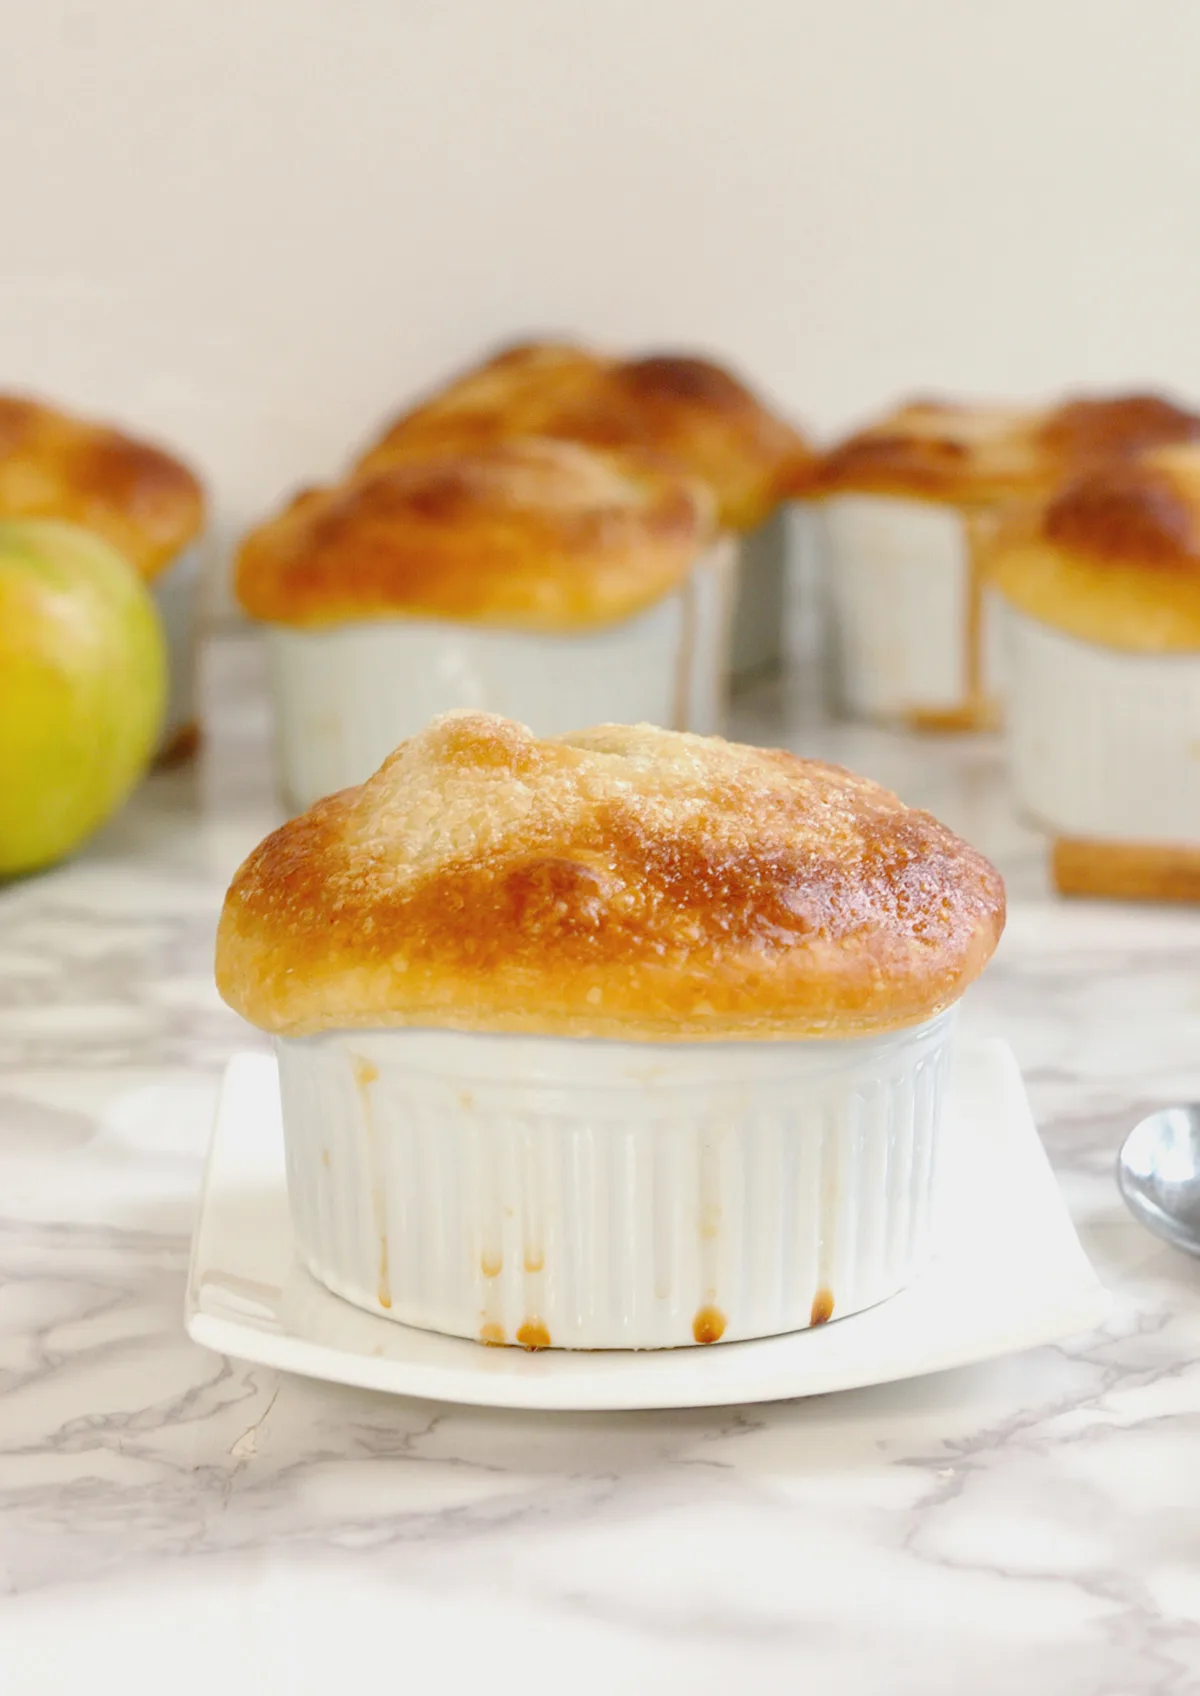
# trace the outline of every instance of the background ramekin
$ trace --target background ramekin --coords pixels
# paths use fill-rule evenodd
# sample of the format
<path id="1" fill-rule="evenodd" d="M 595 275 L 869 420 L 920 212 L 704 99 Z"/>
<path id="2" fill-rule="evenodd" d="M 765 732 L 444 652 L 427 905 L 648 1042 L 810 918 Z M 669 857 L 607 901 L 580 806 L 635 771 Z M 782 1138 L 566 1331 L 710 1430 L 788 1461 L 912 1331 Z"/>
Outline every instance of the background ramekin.
<path id="1" fill-rule="evenodd" d="M 1008 674 L 1007 709 L 1011 772 L 1018 803 L 1030 816 L 1059 835 L 1097 841 L 1200 846 L 1200 654 L 1132 654 L 1085 643 L 1006 607 L 1004 611 Z"/>
<path id="2" fill-rule="evenodd" d="M 788 509 L 782 506 L 754 530 L 737 537 L 737 560 L 731 646 L 731 675 L 736 682 L 777 671 L 783 659 L 789 560 L 791 541 Z"/>
<path id="3" fill-rule="evenodd" d="M 283 790 L 292 805 L 302 808 L 332 791 L 366 780 L 399 743 L 443 712 L 462 707 L 496 712 L 526 724 L 538 735 L 560 734 L 603 722 L 646 722 L 708 734 L 720 729 L 726 691 L 734 544 L 725 539 L 704 553 L 683 586 L 629 620 L 594 631 L 551 635 L 430 619 L 380 619 L 316 632 L 269 625 L 267 639 Z"/>
<path id="4" fill-rule="evenodd" d="M 856 718 L 962 728 L 994 722 L 1002 659 L 992 592 L 982 590 L 979 688 L 973 694 L 969 672 L 969 611 L 973 573 L 969 528 L 973 520 L 954 506 L 912 499 L 844 493 L 814 504 L 814 521 L 819 530 L 827 597 L 835 625 L 839 690 L 846 710 Z"/>
<path id="5" fill-rule="evenodd" d="M 198 723 L 197 676 L 202 579 L 204 568 L 204 546 L 202 538 L 188 546 L 148 584 L 162 625 L 167 649 L 168 671 L 168 697 L 158 753 L 169 756 Z"/>
<path id="6" fill-rule="evenodd" d="M 953 1011 L 910 1030 L 867 1039 L 786 1043 L 642 1044 L 427 1031 L 351 1031 L 277 1041 L 291 1206 L 299 1254 L 316 1279 L 357 1305 L 424 1329 L 488 1341 L 575 1348 L 657 1348 L 785 1333 L 879 1303 L 910 1281 L 931 1249 L 931 1190 Z"/>

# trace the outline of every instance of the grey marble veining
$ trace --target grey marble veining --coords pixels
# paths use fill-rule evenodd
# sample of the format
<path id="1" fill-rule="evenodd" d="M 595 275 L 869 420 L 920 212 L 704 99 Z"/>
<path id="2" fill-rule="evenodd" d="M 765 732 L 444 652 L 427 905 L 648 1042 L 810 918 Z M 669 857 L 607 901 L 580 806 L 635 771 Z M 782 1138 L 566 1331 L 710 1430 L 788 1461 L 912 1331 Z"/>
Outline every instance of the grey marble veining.
<path id="1" fill-rule="evenodd" d="M 985 740 L 922 741 L 820 722 L 800 687 L 768 686 L 738 705 L 737 732 L 857 765 L 929 807 L 992 853 L 1010 880 L 1011 920 L 998 957 L 963 1011 L 969 1028 L 1013 1044 L 1084 1244 L 1118 1303 L 1105 1331 L 1007 1360 L 905 1384 L 743 1411 L 577 1416 L 506 1414 L 402 1402 L 226 1362 L 190 1344 L 180 1324 L 189 1235 L 217 1078 L 228 1056 L 255 1039 L 217 999 L 211 983 L 211 931 L 234 865 L 278 818 L 255 647 L 243 638 L 210 654 L 211 746 L 198 769 L 157 776 L 79 862 L 0 892 L 0 1622 L 0 1691 L 74 1690 L 96 1655 L 120 1655 L 126 1688 L 333 1690 L 394 1665 L 394 1682 L 456 1690 L 663 1688 L 1113 1696 L 1200 1689 L 1200 1266 L 1152 1240 L 1123 1215 L 1110 1172 L 1119 1137 L 1151 1105 L 1200 1093 L 1200 913 L 1058 903 L 1046 894 L 1040 839 L 1009 814 L 998 748 Z"/>

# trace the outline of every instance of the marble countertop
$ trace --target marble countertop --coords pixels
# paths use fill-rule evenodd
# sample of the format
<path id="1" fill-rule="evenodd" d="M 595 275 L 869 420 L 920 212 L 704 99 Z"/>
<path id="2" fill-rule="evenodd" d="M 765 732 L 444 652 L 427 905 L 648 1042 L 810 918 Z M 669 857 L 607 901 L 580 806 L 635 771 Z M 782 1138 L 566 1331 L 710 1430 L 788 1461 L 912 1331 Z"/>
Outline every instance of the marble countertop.
<path id="1" fill-rule="evenodd" d="M 738 706 L 736 733 L 828 755 L 882 778 L 990 851 L 1009 879 L 1012 918 L 998 958 L 965 1005 L 966 1027 L 1012 1043 L 1085 1247 L 1117 1301 L 1105 1331 L 994 1363 L 895 1386 L 753 1409 L 577 1417 L 507 1414 L 387 1399 L 225 1361 L 189 1343 L 181 1324 L 189 1238 L 218 1073 L 253 1037 L 217 999 L 210 976 L 212 930 L 228 874 L 276 818 L 257 647 L 244 637 L 209 651 L 210 747 L 197 768 L 156 776 L 80 861 L 0 893 L 0 1684 L 15 1696 L 82 1689 L 105 1668 L 129 1690 L 346 1691 L 362 1676 L 416 1689 L 778 1691 L 1171 1696 L 1200 1689 L 1200 1266 L 1159 1245 L 1124 1217 L 1110 1175 L 1118 1139 L 1152 1105 L 1200 1095 L 1200 913 L 1060 904 L 1046 894 L 1040 842 L 1008 813 L 998 749 L 987 740 L 921 741 L 819 722 L 801 692 L 762 688 Z"/>

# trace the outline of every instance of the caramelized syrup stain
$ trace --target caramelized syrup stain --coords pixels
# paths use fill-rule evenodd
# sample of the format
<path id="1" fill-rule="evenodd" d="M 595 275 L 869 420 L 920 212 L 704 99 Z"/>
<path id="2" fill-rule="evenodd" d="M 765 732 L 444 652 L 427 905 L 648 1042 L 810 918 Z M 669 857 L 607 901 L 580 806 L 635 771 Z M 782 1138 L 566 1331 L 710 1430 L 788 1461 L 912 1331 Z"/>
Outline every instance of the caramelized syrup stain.
<path id="1" fill-rule="evenodd" d="M 819 1288 L 813 1298 L 810 1317 L 810 1325 L 816 1326 L 827 1322 L 832 1316 L 834 1309 L 834 1299 L 831 1291 L 827 1288 Z"/>
<path id="2" fill-rule="evenodd" d="M 727 1322 L 725 1315 L 716 1306 L 706 1305 L 696 1313 L 693 1323 L 693 1333 L 695 1341 L 699 1344 L 710 1344 L 718 1342 L 724 1334 Z"/>
<path id="3" fill-rule="evenodd" d="M 541 1272 L 544 1267 L 544 1252 L 539 1249 L 526 1248 L 524 1255 L 524 1269 L 527 1273 L 534 1274 Z"/>
<path id="4" fill-rule="evenodd" d="M 483 1276 L 490 1279 L 497 1277 L 503 1269 L 503 1255 L 498 1251 L 483 1250 L 480 1263 Z"/>
<path id="5" fill-rule="evenodd" d="M 479 1336 L 480 1342 L 488 1346 L 496 1347 L 505 1346 L 507 1340 L 502 1326 L 495 1322 L 488 1321 L 481 1325 Z"/>
<path id="6" fill-rule="evenodd" d="M 518 1343 L 527 1350 L 533 1351 L 548 1348 L 551 1343 L 549 1332 L 545 1326 L 539 1319 L 531 1318 L 524 1321 L 516 1333 Z"/>
<path id="7" fill-rule="evenodd" d="M 681 619 L 680 642 L 676 664 L 673 710 L 674 727 L 682 732 L 691 729 L 691 699 L 697 629 L 697 588 L 694 568 L 681 587 Z"/>

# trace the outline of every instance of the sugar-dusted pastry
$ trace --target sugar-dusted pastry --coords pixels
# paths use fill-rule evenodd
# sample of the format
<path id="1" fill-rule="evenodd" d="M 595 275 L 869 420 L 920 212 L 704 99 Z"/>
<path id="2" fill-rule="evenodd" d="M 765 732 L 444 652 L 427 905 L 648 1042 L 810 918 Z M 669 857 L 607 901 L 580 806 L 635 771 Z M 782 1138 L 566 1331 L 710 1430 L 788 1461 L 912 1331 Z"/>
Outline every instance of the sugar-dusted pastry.
<path id="1" fill-rule="evenodd" d="M 27 396 L 0 395 L 0 518 L 49 518 L 69 521 L 98 534 L 126 556 L 150 585 L 167 637 L 170 689 L 163 735 L 163 752 L 180 752 L 195 739 L 195 601 L 200 568 L 198 541 L 205 519 L 204 493 L 198 479 L 182 462 L 164 450 L 107 425 L 87 421 Z"/>
<path id="2" fill-rule="evenodd" d="M 604 448 L 643 448 L 662 456 L 686 474 L 704 479 L 716 498 L 720 527 L 745 537 L 733 641 L 733 669 L 740 674 L 762 669 L 778 658 L 784 614 L 785 549 L 781 506 L 806 494 L 817 456 L 800 432 L 724 366 L 689 353 L 661 352 L 622 361 L 557 343 L 531 343 L 505 351 L 393 423 L 361 463 L 367 468 L 428 451 L 432 444 L 468 443 L 491 437 L 535 433 Z"/>
<path id="3" fill-rule="evenodd" d="M 366 776 L 397 741 L 439 711 L 465 705 L 520 713 L 544 730 L 562 729 L 581 714 L 710 728 L 720 708 L 727 651 L 729 548 L 716 542 L 712 497 L 703 485 L 640 452 L 605 453 L 560 440 L 514 437 L 451 453 L 405 458 L 332 488 L 308 491 L 245 539 L 238 557 L 236 587 L 243 608 L 268 625 L 286 788 L 298 805 Z"/>
<path id="4" fill-rule="evenodd" d="M 1008 604 L 1012 771 L 1019 801 L 1056 836 L 1055 879 L 1065 892 L 1200 899 L 1200 442 L 1161 447 L 1092 468 L 1043 501 L 1013 512 L 1001 523 L 990 550 L 990 577 Z"/>
<path id="5" fill-rule="evenodd" d="M 268 837 L 238 871 L 226 899 L 217 942 L 217 987 L 235 1010 L 277 1038 L 297 1243 L 314 1274 L 348 1299 L 411 1324 L 491 1341 L 574 1347 L 653 1347 L 787 1331 L 881 1301 L 909 1278 L 928 1248 L 930 1182 L 952 1008 L 991 956 L 1004 922 L 1003 884 L 990 864 L 942 826 L 865 778 L 796 756 L 651 728 L 608 725 L 543 741 L 506 719 L 470 712 L 444 716 L 401 745 L 366 783 L 330 797 Z"/>

